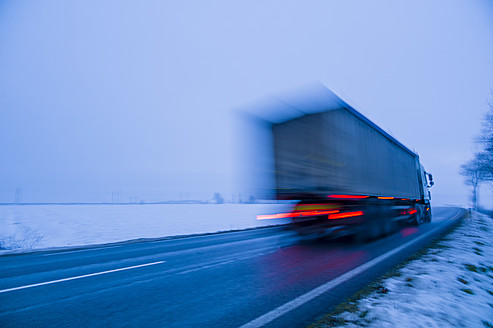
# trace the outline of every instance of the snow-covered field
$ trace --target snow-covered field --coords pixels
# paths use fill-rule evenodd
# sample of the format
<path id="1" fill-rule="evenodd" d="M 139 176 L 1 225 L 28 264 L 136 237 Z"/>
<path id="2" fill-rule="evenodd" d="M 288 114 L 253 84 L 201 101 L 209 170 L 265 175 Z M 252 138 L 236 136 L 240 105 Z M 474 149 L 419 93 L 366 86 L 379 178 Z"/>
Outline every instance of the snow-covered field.
<path id="1" fill-rule="evenodd" d="M 273 204 L 150 204 L 146 205 L 40 205 L 0 206 L 0 250 L 22 250 L 107 243 L 143 238 L 153 238 L 169 236 L 194 234 L 243 229 L 289 223 L 288 219 L 257 220 L 255 215 L 278 213 L 287 209 L 289 205 Z"/>
<path id="2" fill-rule="evenodd" d="M 493 219 L 479 214 L 475 214 L 471 217 L 464 220 L 463 224 L 419 259 L 411 262 L 399 271 L 396 276 L 384 280 L 380 286 L 376 286 L 376 291 L 364 298 L 348 305 L 349 310 L 338 315 L 327 318 L 315 326 L 320 328 L 337 326 L 352 327 L 457 327 L 493 327 Z"/>

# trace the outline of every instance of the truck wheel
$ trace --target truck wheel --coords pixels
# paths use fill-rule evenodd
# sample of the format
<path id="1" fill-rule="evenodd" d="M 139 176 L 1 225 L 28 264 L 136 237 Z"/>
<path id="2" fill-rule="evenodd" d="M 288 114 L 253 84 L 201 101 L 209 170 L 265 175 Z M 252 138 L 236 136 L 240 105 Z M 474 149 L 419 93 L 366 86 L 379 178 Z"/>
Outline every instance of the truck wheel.
<path id="1" fill-rule="evenodd" d="M 422 206 L 416 206 L 416 208 L 417 212 L 415 213 L 412 221 L 413 225 L 415 225 L 417 226 L 425 222 L 425 215 Z"/>
<path id="2" fill-rule="evenodd" d="M 352 241 L 357 244 L 361 244 L 371 240 L 377 239 L 381 236 L 383 229 L 380 224 L 380 222 L 371 222 L 373 223 L 366 224 L 363 228 L 352 235 Z"/>
<path id="3" fill-rule="evenodd" d="M 371 235 L 372 233 L 369 226 L 367 225 L 364 226 L 364 227 L 353 234 L 352 233 L 351 239 L 353 243 L 358 244 L 363 244 L 370 240 L 372 237 Z"/>
<path id="4" fill-rule="evenodd" d="M 388 218 L 382 224 L 383 227 L 382 228 L 383 235 L 386 236 L 393 234 L 393 233 L 396 229 L 396 222 Z"/>
<path id="5" fill-rule="evenodd" d="M 427 222 L 428 223 L 432 221 L 432 217 L 431 208 L 427 211 L 425 211 L 426 215 L 425 213 L 425 222 Z"/>
<path id="6" fill-rule="evenodd" d="M 362 244 L 366 242 L 368 238 L 366 231 L 359 231 L 351 235 L 351 241 L 355 244 Z"/>
<path id="7" fill-rule="evenodd" d="M 369 236 L 370 234 L 370 239 L 373 240 L 377 239 L 383 235 L 383 225 L 379 222 L 377 221 L 370 225 L 370 231 Z"/>

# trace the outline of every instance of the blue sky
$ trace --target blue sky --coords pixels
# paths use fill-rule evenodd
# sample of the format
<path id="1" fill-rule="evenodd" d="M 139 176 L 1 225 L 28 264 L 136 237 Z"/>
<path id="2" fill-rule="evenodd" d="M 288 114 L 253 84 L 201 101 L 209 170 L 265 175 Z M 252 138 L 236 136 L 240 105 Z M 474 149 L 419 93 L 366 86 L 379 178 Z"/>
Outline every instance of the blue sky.
<path id="1" fill-rule="evenodd" d="M 466 205 L 468 192 L 457 173 L 459 165 L 471 157 L 474 137 L 479 131 L 481 118 L 487 109 L 486 101 L 493 85 L 493 6 L 490 1 L 423 1 L 405 2 L 383 1 L 159 1 L 48 1 L 0 2 L 0 144 L 2 151 L 0 166 L 0 202 L 12 202 L 16 188 L 21 187 L 23 201 L 111 201 L 112 192 L 121 190 L 123 200 L 134 198 L 152 200 L 186 197 L 209 199 L 215 190 L 229 195 L 235 191 L 231 110 L 269 94 L 319 81 L 406 145 L 418 152 L 425 167 L 434 174 L 437 184 L 433 189 L 436 202 Z"/>

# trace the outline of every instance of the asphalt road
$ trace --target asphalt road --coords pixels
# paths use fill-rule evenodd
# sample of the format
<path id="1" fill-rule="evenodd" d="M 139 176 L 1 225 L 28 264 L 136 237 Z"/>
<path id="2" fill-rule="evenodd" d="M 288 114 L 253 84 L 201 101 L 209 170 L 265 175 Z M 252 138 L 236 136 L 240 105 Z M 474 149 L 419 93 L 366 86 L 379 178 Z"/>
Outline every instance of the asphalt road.
<path id="1" fill-rule="evenodd" d="M 403 227 L 391 236 L 361 245 L 355 245 L 343 240 L 302 240 L 282 228 L 270 228 L 203 236 L 129 243 L 99 247 L 0 256 L 0 327 L 262 327 L 304 327 L 426 244 L 452 227 L 465 214 L 463 209 L 443 207 L 433 209 L 433 223 L 415 227 Z"/>

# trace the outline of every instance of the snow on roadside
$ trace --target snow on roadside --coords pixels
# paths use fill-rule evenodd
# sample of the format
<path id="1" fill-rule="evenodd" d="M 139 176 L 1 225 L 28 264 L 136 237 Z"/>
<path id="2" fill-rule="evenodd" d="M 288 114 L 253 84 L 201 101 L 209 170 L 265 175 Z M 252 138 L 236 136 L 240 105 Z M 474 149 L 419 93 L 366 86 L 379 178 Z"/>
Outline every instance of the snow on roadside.
<path id="1" fill-rule="evenodd" d="M 354 303 L 351 310 L 329 318 L 314 327 L 332 327 L 336 326 L 353 327 L 481 327 L 493 327 L 493 219 L 481 214 L 475 214 L 465 219 L 461 225 L 443 240 L 427 251 L 425 255 L 403 267 L 396 276 L 384 280 L 375 292 Z"/>
<path id="2" fill-rule="evenodd" d="M 154 238 L 179 235 L 209 233 L 221 231 L 236 230 L 289 223 L 288 219 L 260 220 L 255 219 L 257 214 L 271 214 L 287 211 L 289 206 L 285 204 L 141 204 L 137 205 L 46 205 L 0 206 L 0 254 L 12 250 L 20 250 L 70 246 L 77 246 L 115 242 L 144 238 Z"/>

